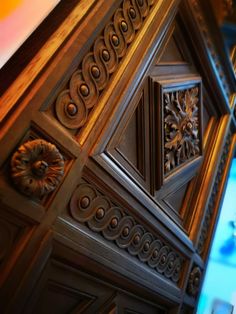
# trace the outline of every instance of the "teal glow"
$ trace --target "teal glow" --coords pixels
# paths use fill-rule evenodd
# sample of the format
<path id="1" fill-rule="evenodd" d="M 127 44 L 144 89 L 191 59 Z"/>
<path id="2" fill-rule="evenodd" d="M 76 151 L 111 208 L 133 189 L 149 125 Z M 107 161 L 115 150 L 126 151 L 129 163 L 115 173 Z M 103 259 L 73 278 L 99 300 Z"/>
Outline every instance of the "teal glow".
<path id="1" fill-rule="evenodd" d="M 206 314 L 217 313 L 226 314 L 231 312 L 227 311 L 226 306 L 217 312 L 212 312 L 214 300 L 218 299 L 235 306 L 233 314 L 236 314 L 236 237 L 233 236 L 234 229 L 233 220 L 236 224 L 236 159 L 234 159 L 230 171 L 229 177 L 218 223 L 212 247 L 202 290 L 198 305 L 197 314 Z"/>

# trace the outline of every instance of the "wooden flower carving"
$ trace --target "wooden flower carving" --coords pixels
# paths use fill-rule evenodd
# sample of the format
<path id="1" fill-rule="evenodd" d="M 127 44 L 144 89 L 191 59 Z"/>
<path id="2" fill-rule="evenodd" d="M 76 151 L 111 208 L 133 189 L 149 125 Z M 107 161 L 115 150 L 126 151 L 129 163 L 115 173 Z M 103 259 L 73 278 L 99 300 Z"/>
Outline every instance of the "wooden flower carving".
<path id="1" fill-rule="evenodd" d="M 198 86 L 190 89 L 165 93 L 164 96 L 164 147 L 165 169 L 165 173 L 167 173 L 184 162 L 193 157 L 199 155 L 200 151 L 199 128 L 199 116 L 198 112 L 199 96 L 199 91 Z"/>
<path id="2" fill-rule="evenodd" d="M 13 181 L 18 189 L 24 194 L 28 196 L 41 197 L 53 191 L 59 184 L 64 174 L 64 160 L 56 146 L 41 139 L 35 139 L 37 140 L 29 141 L 20 146 L 13 156 L 11 162 L 11 174 Z"/>

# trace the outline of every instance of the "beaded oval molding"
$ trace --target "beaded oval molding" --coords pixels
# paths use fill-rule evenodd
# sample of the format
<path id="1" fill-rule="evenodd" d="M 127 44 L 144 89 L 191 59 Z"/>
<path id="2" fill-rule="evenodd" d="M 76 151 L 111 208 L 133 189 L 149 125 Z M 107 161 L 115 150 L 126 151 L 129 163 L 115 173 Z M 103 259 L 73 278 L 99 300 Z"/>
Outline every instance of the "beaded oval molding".
<path id="1" fill-rule="evenodd" d="M 19 147 L 12 157 L 11 162 L 11 176 L 16 187 L 20 192 L 28 196 L 41 197 L 55 190 L 61 181 L 64 174 L 64 160 L 56 146 L 41 139 L 37 139 L 25 143 Z"/>
<path id="2" fill-rule="evenodd" d="M 136 222 L 133 217 L 125 213 L 123 209 L 113 204 L 107 197 L 100 195 L 96 189 L 89 184 L 81 184 L 73 193 L 70 203 L 70 213 L 75 220 L 81 223 L 86 223 L 89 229 L 95 232 L 101 233 L 104 238 L 115 243 L 120 249 L 126 249 L 128 253 L 134 256 L 137 256 L 140 261 L 145 263 L 150 267 L 154 269 L 159 273 L 170 279 L 176 283 L 178 282 L 183 264 L 183 258 L 171 248 L 161 240 L 155 237 L 152 233 L 147 231 L 143 226 Z"/>
<path id="3" fill-rule="evenodd" d="M 68 84 L 68 89 L 63 90 L 58 96 L 55 105 L 55 109 L 57 117 L 61 124 L 70 129 L 76 129 L 81 127 L 86 123 L 89 111 L 93 108 L 98 101 L 99 96 L 108 84 L 112 74 L 118 67 L 121 60 L 125 55 L 128 47 L 134 39 L 136 32 L 140 29 L 155 0 L 124 0 L 119 8 L 115 12 L 112 18 L 105 26 L 100 36 L 94 42 L 89 52 L 83 58 L 77 69 L 72 75 Z"/>

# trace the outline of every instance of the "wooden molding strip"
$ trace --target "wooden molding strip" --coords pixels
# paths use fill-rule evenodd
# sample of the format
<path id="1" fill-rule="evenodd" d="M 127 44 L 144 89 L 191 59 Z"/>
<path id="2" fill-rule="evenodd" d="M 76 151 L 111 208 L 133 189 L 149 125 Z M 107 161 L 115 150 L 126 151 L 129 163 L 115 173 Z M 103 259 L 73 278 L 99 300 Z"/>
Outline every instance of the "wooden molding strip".
<path id="1" fill-rule="evenodd" d="M 216 218 L 218 215 L 218 211 L 221 199 L 224 194 L 224 188 L 227 181 L 227 177 L 232 159 L 235 146 L 235 136 L 229 131 L 224 145 L 223 150 L 217 172 L 211 192 L 210 199 L 209 199 L 203 222 L 200 233 L 200 237 L 199 237 L 197 249 L 198 254 L 205 258 L 207 249 L 211 241 L 213 229 L 215 226 Z"/>
<path id="2" fill-rule="evenodd" d="M 96 3 L 96 0 L 81 0 L 78 4 L 64 21 L 58 29 L 54 32 L 50 38 L 30 62 L 16 79 L 14 82 L 3 95 L 0 100 L 0 124 L 10 111 L 16 104 L 22 96 L 27 89 L 32 83 L 45 66 L 50 59 L 57 51 L 61 45 L 63 43 L 73 30 L 88 12 L 92 6 Z"/>
<path id="3" fill-rule="evenodd" d="M 207 151 L 205 152 L 206 156 L 203 163 L 202 167 L 200 171 L 199 177 L 196 182 L 198 186 L 198 191 L 192 201 L 193 206 L 192 210 L 195 214 L 191 216 L 191 220 L 189 222 L 189 235 L 193 242 L 198 242 L 199 230 L 201 225 L 201 221 L 203 221 L 207 204 L 210 196 L 216 175 L 216 171 L 219 164 L 220 160 L 219 152 L 221 152 L 223 148 L 223 136 L 226 131 L 229 127 L 230 121 L 230 116 L 226 114 L 220 121 L 216 127 L 215 132 L 215 136 L 212 140 L 211 145 Z"/>

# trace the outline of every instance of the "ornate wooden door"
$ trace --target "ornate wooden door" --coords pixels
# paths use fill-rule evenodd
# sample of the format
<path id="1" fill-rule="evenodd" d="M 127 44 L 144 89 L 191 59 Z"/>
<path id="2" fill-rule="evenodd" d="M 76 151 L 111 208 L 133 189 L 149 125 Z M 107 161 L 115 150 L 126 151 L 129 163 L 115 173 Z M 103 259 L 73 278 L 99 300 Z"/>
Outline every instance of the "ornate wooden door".
<path id="1" fill-rule="evenodd" d="M 235 77 L 210 5 L 207 1 L 187 0 L 89 0 L 85 1 L 72 1 L 72 7 L 66 11 L 68 3 L 62 2 L 47 22 L 52 28 L 58 13 L 63 16 L 35 55 L 3 93 L 0 110 L 1 132 L 0 223 L 1 313 L 190 313 L 194 312 L 216 219 L 235 143 L 234 93 L 235 89 Z"/>

